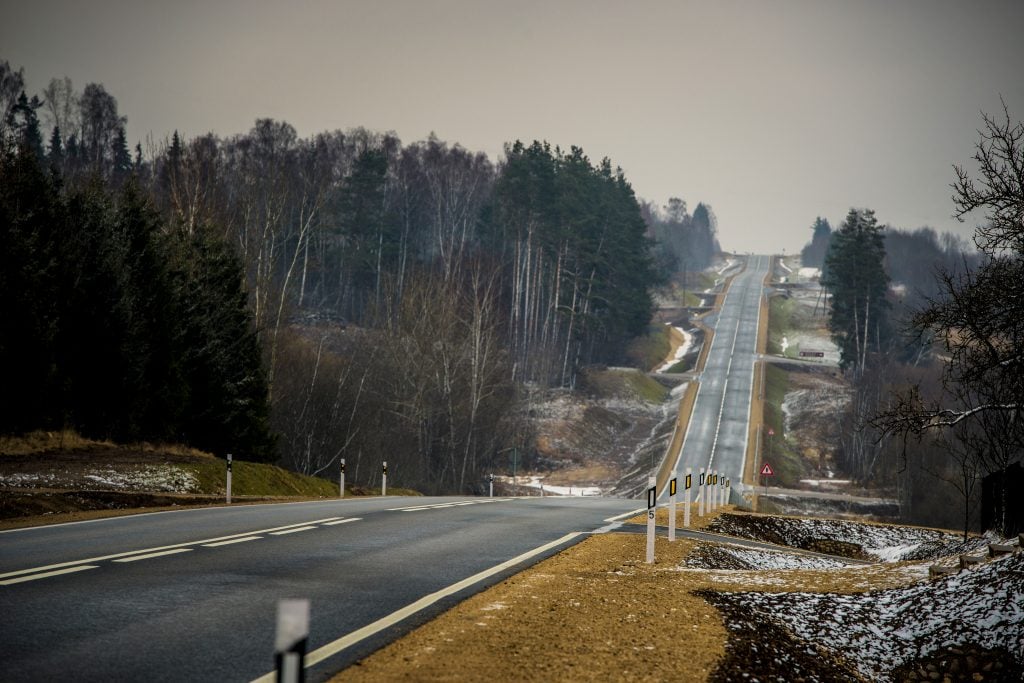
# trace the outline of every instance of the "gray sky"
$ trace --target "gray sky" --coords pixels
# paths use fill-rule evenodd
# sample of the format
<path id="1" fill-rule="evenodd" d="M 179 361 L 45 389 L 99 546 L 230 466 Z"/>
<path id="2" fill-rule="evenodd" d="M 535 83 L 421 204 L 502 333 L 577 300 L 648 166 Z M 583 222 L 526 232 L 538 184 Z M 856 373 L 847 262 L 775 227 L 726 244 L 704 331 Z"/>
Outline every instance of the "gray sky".
<path id="1" fill-rule="evenodd" d="M 497 159 L 505 141 L 546 139 L 565 148 L 579 144 L 594 161 L 606 156 L 624 169 L 638 196 L 663 204 L 672 195 L 713 205 L 724 248 L 743 251 L 794 251 L 808 241 L 814 216 L 823 215 L 837 227 L 851 206 L 875 208 L 880 221 L 905 229 L 928 225 L 969 235 L 973 226 L 960 226 L 951 217 L 951 164 L 969 162 L 981 123 L 979 111 L 999 112 L 1002 94 L 1014 119 L 1024 120 L 1024 0 L 944 1 L 603 1 L 374 0 L 277 2 L 250 0 L 145 2 L 138 0 L 0 0 L 0 58 L 25 68 L 29 89 L 39 93 L 51 77 L 69 75 L 79 91 L 89 82 L 100 82 L 117 98 L 132 144 L 150 134 L 159 140 L 176 128 L 187 137 L 210 131 L 224 136 L 247 131 L 258 116 L 290 122 L 303 135 L 356 126 L 395 131 L 405 143 L 436 135 Z"/>

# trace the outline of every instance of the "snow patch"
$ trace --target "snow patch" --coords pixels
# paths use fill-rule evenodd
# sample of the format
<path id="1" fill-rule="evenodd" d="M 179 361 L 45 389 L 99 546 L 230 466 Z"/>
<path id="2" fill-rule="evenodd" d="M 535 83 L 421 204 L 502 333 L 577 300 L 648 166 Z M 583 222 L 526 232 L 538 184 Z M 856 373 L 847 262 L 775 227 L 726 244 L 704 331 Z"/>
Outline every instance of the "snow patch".
<path id="1" fill-rule="evenodd" d="M 693 336 L 681 327 L 674 328 L 682 335 L 684 340 L 682 344 L 677 348 L 673 359 L 667 361 L 657 368 L 654 372 L 661 373 L 666 372 L 685 357 L 691 350 L 693 343 Z"/>

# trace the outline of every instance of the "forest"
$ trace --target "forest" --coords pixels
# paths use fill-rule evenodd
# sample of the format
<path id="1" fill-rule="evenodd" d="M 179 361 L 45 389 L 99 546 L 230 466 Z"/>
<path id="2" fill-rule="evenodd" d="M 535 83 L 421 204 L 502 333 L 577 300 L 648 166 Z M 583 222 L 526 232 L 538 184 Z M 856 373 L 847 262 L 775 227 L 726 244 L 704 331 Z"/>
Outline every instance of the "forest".
<path id="1" fill-rule="evenodd" d="M 499 162 L 434 137 L 404 145 L 395 135 L 359 128 L 301 137 L 287 122 L 259 118 L 249 132 L 223 137 L 211 134 L 129 146 L 116 98 L 95 82 L 78 92 L 68 78 L 54 78 L 40 95 L 26 95 L 23 72 L 0 60 L 0 363 L 10 378 L 0 411 L 0 433 L 69 427 L 96 438 L 181 442 L 221 455 L 275 462 L 308 474 L 334 476 L 345 457 L 349 481 L 370 484 L 385 459 L 393 482 L 431 492 L 472 490 L 501 454 L 515 448 L 529 458 L 528 394 L 535 387 L 574 387 L 580 369 L 592 364 L 624 363 L 631 339 L 646 334 L 652 313 L 651 291 L 678 268 L 702 269 L 718 250 L 714 213 L 702 203 L 691 216 L 680 198 L 661 209 L 638 199 L 624 174 L 606 158 L 594 163 L 579 147 L 512 141 Z"/>

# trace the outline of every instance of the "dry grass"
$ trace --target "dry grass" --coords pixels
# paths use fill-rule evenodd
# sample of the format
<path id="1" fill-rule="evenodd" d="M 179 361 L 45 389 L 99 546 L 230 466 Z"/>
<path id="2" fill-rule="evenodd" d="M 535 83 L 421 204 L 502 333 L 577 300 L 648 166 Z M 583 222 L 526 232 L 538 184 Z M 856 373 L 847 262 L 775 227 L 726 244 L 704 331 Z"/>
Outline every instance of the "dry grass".
<path id="1" fill-rule="evenodd" d="M 98 440 L 85 437 L 73 430 L 52 431 L 38 430 L 21 435 L 0 435 L 0 455 L 23 455 L 43 454 L 56 451 L 87 450 L 101 448 L 113 448 L 146 452 L 152 452 L 197 458 L 214 459 L 213 455 L 191 447 L 175 444 L 151 444 L 147 442 L 128 444 L 118 444 L 105 440 Z"/>
<path id="2" fill-rule="evenodd" d="M 556 470 L 544 478 L 544 483 L 557 486 L 579 486 L 581 482 L 614 481 L 619 474 L 618 468 L 599 463 L 590 464 Z"/>
<path id="3" fill-rule="evenodd" d="M 113 447 L 113 443 L 106 441 L 99 441 L 85 438 L 72 430 L 48 431 L 39 430 L 20 435 L 0 435 L 0 455 L 28 455 L 57 450 L 93 448 L 98 446 Z"/>

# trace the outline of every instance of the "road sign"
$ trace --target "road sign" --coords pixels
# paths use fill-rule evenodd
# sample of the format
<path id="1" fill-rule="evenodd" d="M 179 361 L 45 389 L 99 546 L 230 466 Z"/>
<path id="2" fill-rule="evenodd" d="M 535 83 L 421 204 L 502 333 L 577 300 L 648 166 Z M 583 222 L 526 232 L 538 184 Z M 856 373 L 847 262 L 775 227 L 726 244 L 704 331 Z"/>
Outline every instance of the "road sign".
<path id="1" fill-rule="evenodd" d="M 765 462 L 759 473 L 763 476 L 774 476 L 774 472 L 773 469 L 769 463 Z"/>
<path id="2" fill-rule="evenodd" d="M 769 427 L 768 430 L 768 436 L 774 436 L 775 433 L 773 428 Z"/>

